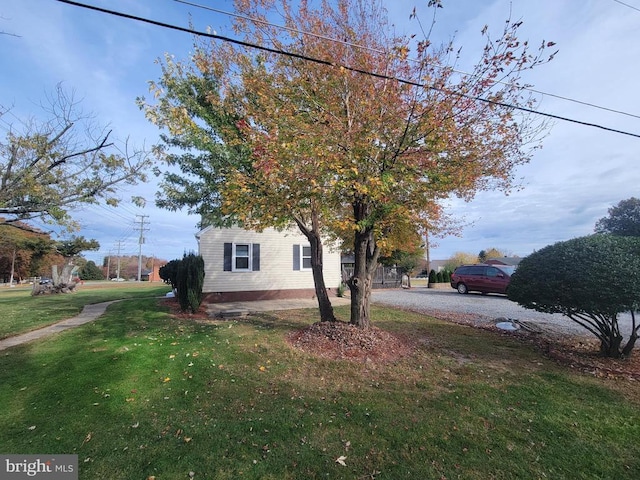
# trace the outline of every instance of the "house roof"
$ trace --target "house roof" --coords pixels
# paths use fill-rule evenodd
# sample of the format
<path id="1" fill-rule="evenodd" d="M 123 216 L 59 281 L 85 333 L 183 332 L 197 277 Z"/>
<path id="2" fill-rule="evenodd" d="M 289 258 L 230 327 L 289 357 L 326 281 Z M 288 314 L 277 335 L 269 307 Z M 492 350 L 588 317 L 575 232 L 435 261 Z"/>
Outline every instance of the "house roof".
<path id="1" fill-rule="evenodd" d="M 519 257 L 501 257 L 499 258 L 493 258 L 487 259 L 485 263 L 490 264 L 508 265 L 513 266 L 517 266 L 523 258 Z"/>

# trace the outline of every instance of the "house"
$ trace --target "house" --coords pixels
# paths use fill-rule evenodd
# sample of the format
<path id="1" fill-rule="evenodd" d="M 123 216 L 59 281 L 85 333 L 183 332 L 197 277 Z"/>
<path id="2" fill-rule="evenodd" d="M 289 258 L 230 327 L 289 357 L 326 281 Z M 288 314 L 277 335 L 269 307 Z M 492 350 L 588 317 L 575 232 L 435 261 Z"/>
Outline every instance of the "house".
<path id="1" fill-rule="evenodd" d="M 486 264 L 496 265 L 517 266 L 523 258 L 517 257 L 502 257 L 500 258 L 490 258 L 485 261 Z"/>
<path id="2" fill-rule="evenodd" d="M 152 269 L 141 270 L 141 281 L 156 282 L 162 281 L 159 274 L 159 269 L 164 265 L 154 265 Z"/>
<path id="3" fill-rule="evenodd" d="M 240 227 L 221 228 L 207 227 L 196 235 L 199 247 L 199 254 L 203 257 L 205 266 L 205 275 L 203 288 L 204 302 L 213 303 L 254 300 L 264 300 L 290 298 L 314 298 L 315 290 L 311 267 L 310 245 L 306 237 L 297 230 L 278 231 L 270 228 L 260 232 L 246 230 Z M 330 294 L 336 290 L 341 280 L 340 251 L 325 244 L 323 251 L 323 272 L 326 286 Z"/>

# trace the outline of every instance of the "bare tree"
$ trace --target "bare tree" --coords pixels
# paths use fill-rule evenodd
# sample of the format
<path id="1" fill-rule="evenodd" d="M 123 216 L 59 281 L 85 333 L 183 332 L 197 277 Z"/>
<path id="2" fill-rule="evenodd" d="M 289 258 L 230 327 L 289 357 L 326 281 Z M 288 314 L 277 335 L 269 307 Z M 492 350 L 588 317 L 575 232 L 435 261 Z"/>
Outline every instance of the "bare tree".
<path id="1" fill-rule="evenodd" d="M 43 107 L 48 119 L 43 121 L 34 119 L 10 124 L 4 139 L 0 141 L 0 214 L 4 216 L 7 223 L 37 218 L 47 222 L 70 227 L 75 226 L 69 211 L 80 204 L 104 202 L 114 206 L 118 204 L 117 191 L 124 184 L 134 184 L 145 179 L 145 170 L 151 165 L 151 157 L 143 150 L 130 150 L 127 141 L 121 143 L 111 139 L 111 130 L 97 125 L 93 117 L 82 112 L 72 93 L 68 95 L 59 84 L 54 94 Z"/>

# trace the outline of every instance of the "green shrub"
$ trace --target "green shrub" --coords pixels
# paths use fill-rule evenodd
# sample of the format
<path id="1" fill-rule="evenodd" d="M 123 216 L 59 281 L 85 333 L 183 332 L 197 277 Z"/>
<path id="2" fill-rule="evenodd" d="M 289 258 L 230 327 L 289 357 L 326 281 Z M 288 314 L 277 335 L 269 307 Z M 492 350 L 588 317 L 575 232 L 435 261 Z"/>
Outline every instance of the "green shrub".
<path id="1" fill-rule="evenodd" d="M 429 283 L 436 283 L 436 273 L 434 269 L 430 270 L 428 280 Z"/>
<path id="2" fill-rule="evenodd" d="M 159 269 L 159 276 L 165 283 L 170 284 L 174 291 L 177 287 L 177 279 L 178 267 L 181 261 L 176 259 L 170 261 Z"/>
<path id="3" fill-rule="evenodd" d="M 617 358 L 629 356 L 638 337 L 640 326 L 636 325 L 634 314 L 640 309 L 640 238 L 609 235 L 594 235 L 561 242 L 545 247 L 523 259 L 512 277 L 507 293 L 509 298 L 524 307 L 546 313 L 561 313 L 585 328 L 600 340 L 600 351 L 604 356 Z M 632 330 L 627 343 L 623 346 L 623 337 L 618 322 L 618 315 L 622 312 L 630 312 L 633 319 Z"/>
<path id="4" fill-rule="evenodd" d="M 442 271 L 438 271 L 436 274 L 436 282 L 438 283 L 442 283 L 444 282 L 443 273 Z"/>
<path id="5" fill-rule="evenodd" d="M 202 294 L 204 278 L 204 262 L 202 257 L 193 253 L 184 256 L 177 266 L 177 295 L 181 310 L 193 313 L 197 312 L 202 302 Z"/>
<path id="6" fill-rule="evenodd" d="M 446 283 L 450 283 L 451 277 L 451 272 L 447 271 L 449 270 L 444 270 L 443 273 L 443 281 Z"/>

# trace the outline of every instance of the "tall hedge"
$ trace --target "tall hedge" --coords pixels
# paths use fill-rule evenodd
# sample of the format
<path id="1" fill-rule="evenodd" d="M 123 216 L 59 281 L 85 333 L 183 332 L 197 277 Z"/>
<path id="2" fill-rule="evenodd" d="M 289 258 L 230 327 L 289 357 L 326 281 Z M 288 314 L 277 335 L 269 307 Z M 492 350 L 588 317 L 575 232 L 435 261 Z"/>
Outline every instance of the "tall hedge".
<path id="1" fill-rule="evenodd" d="M 181 261 L 176 259 L 170 261 L 159 269 L 159 275 L 162 280 L 166 283 L 170 284 L 174 291 L 177 287 L 177 279 L 178 267 Z"/>
<path id="2" fill-rule="evenodd" d="M 193 253 L 183 255 L 183 259 L 177 264 L 176 283 L 177 295 L 181 310 L 196 313 L 202 303 L 204 275 L 204 262 L 202 257 Z"/>
<path id="3" fill-rule="evenodd" d="M 640 238 L 626 237 L 599 234 L 560 242 L 546 247 L 524 258 L 513 275 L 507 292 L 510 299 L 524 307 L 546 313 L 561 313 L 586 329 L 600 340 L 600 351 L 605 356 L 618 358 L 629 356 L 639 335 L 640 325 L 636 324 L 635 314 L 640 308 Z M 632 326 L 628 341 L 623 345 L 623 336 L 618 321 L 618 313 L 629 312 Z"/>
<path id="4" fill-rule="evenodd" d="M 428 283 L 436 283 L 437 279 L 436 278 L 436 273 L 434 269 L 431 269 L 429 273 L 428 279 Z"/>

